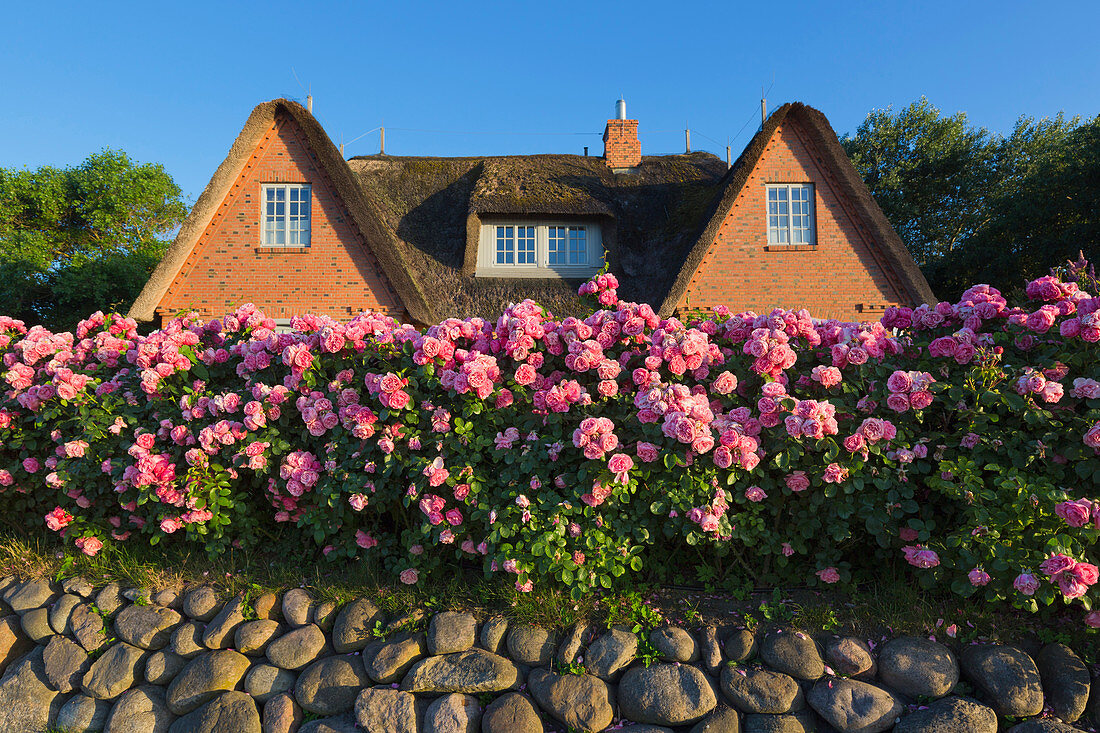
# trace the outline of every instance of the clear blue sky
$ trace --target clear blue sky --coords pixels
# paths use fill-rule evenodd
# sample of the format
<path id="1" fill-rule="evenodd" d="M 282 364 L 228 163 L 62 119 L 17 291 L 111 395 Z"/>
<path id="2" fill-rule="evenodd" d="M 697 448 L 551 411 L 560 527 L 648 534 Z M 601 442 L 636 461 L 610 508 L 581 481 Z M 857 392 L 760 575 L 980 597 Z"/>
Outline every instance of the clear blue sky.
<path id="1" fill-rule="evenodd" d="M 276 97 L 306 98 L 300 83 L 312 88 L 315 114 L 337 144 L 385 123 L 389 154 L 460 155 L 590 151 L 602 154 L 600 134 L 618 96 L 625 95 L 630 117 L 639 119 L 643 154 L 683 152 L 683 127 L 692 127 L 692 147 L 723 155 L 727 136 L 738 154 L 759 122 L 760 87 L 769 87 L 769 109 L 787 101 L 802 101 L 823 110 L 839 134 L 853 131 L 872 108 L 903 107 L 923 95 L 945 112 L 965 111 L 974 124 L 1006 133 L 1020 116 L 1100 114 L 1100 7 L 1094 2 L 1070 2 L 1044 8 L 1037 2 L 677 2 L 642 0 L 627 2 L 324 2 L 39 2 L 5 3 L 0 51 L 0 167 L 67 166 L 104 147 L 122 149 L 141 162 L 162 162 L 193 203 L 221 161 L 254 105 Z M 348 145 L 347 156 L 378 152 L 377 132 Z M 494 133 L 473 135 L 403 131 L 398 128 Z"/>

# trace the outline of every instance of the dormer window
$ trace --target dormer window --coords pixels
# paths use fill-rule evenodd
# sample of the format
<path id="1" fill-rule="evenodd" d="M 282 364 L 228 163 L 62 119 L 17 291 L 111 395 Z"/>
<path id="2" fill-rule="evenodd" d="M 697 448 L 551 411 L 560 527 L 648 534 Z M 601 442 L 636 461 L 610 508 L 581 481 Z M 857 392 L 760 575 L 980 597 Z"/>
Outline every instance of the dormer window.
<path id="1" fill-rule="evenodd" d="M 263 184 L 261 194 L 263 213 L 262 246 L 286 246 L 307 247 L 310 242 L 311 192 L 309 184 Z"/>
<path id="2" fill-rule="evenodd" d="M 477 275 L 496 277 L 535 277 L 584 278 L 594 274 L 602 263 L 603 252 L 599 225 L 591 223 L 580 224 L 555 221 L 542 222 L 503 222 L 483 223 L 479 245 Z"/>

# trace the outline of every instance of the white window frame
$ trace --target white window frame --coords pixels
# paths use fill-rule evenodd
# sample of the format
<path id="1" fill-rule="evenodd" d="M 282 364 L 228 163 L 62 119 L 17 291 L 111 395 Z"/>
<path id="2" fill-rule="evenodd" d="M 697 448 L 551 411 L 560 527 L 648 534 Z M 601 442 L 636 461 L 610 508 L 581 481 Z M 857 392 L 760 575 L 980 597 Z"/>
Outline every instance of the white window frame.
<path id="1" fill-rule="evenodd" d="M 260 200 L 260 245 L 266 247 L 310 247 L 312 223 L 312 192 L 310 183 L 265 183 L 261 185 Z M 275 193 L 279 191 L 283 191 L 282 213 L 269 214 L 268 201 L 269 192 Z M 300 214 L 292 217 L 291 212 L 293 204 L 301 205 L 301 197 L 304 192 L 304 216 Z M 276 242 L 274 234 L 280 231 L 284 234 L 284 242 Z M 292 191 L 299 196 L 299 202 L 291 202 Z M 296 234 L 298 241 L 292 241 Z"/>
<path id="2" fill-rule="evenodd" d="M 805 247 L 816 247 L 816 197 L 813 183 L 768 183 L 765 187 L 765 220 L 768 245 L 780 247 L 788 246 Z M 807 205 L 807 212 L 795 214 L 793 208 L 796 203 Z M 773 201 L 772 192 L 782 193 L 786 200 Z M 801 195 L 804 191 L 807 197 L 796 202 L 793 194 L 797 191 Z M 805 226 L 795 226 L 794 221 L 796 217 L 805 219 Z M 779 214 L 782 204 L 786 204 L 786 212 Z M 800 236 L 803 241 L 795 241 L 796 236 Z M 776 204 L 773 214 L 773 203 Z"/>
<path id="3" fill-rule="evenodd" d="M 484 277 L 543 278 L 560 278 L 565 279 L 586 278 L 596 273 L 602 265 L 604 252 L 600 225 L 590 222 L 573 222 L 557 220 L 525 221 L 509 220 L 482 221 L 475 275 Z M 519 245 L 518 228 L 533 228 L 535 237 L 535 251 L 534 262 L 519 263 Z M 512 228 L 512 263 L 497 263 L 498 243 L 498 227 Z M 550 236 L 552 228 L 558 235 L 564 234 L 564 254 L 566 262 L 551 263 Z M 573 256 L 579 238 L 575 233 L 582 232 L 585 245 L 584 258 Z"/>

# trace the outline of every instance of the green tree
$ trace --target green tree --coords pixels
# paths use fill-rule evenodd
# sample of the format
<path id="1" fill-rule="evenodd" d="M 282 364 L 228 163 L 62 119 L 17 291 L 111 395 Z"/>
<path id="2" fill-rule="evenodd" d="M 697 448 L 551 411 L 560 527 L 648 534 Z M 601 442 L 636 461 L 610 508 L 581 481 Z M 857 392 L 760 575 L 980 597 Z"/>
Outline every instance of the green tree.
<path id="1" fill-rule="evenodd" d="M 1045 274 L 1048 268 L 1096 244 L 1097 168 L 1096 120 L 1082 126 L 1077 118 L 1020 118 L 1009 135 L 1003 136 L 970 125 L 964 112 L 947 117 L 923 98 L 897 113 L 886 110 L 873 110 L 854 133 L 841 140 L 852 161 L 938 295 L 950 299 L 975 282 L 987 282 L 1005 290 L 1020 286 L 1026 278 Z"/>
<path id="2" fill-rule="evenodd" d="M 165 250 L 167 238 L 188 212 L 179 188 L 160 164 L 136 164 L 123 152 L 106 149 L 90 156 L 78 166 L 61 169 L 46 166 L 35 170 L 0 169 L 0 308 L 4 314 L 57 329 L 71 329 L 81 318 L 98 309 L 125 309 L 134 299 Z"/>

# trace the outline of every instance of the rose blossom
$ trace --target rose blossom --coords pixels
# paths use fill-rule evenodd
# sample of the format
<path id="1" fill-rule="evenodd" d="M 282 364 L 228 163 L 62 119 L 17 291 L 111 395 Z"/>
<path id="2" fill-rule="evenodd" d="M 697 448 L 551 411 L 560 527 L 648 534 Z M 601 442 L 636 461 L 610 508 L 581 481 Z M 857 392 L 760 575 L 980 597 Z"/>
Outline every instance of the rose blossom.
<path id="1" fill-rule="evenodd" d="M 418 579 L 418 570 L 411 568 L 401 571 L 399 578 L 402 583 L 411 585 L 417 583 Z"/>
<path id="2" fill-rule="evenodd" d="M 991 578 L 984 570 L 979 567 L 977 567 L 968 572 L 968 579 L 973 586 L 978 587 L 986 585 L 990 582 Z"/>
<path id="3" fill-rule="evenodd" d="M 369 549 L 379 544 L 379 541 L 367 533 L 362 530 L 357 530 L 355 537 L 356 544 L 360 547 L 365 549 Z"/>
<path id="4" fill-rule="evenodd" d="M 48 528 L 53 531 L 58 531 L 72 522 L 74 517 L 70 513 L 58 506 L 44 517 Z"/>
<path id="5" fill-rule="evenodd" d="M 1071 569 L 1077 564 L 1073 558 L 1063 554 L 1054 554 L 1040 564 L 1040 570 L 1049 577 L 1053 577 L 1067 570 Z"/>
<path id="6" fill-rule="evenodd" d="M 810 480 L 804 471 L 795 471 L 785 477 L 785 482 L 787 487 L 793 492 L 797 493 L 806 490 L 810 485 Z"/>
<path id="7" fill-rule="evenodd" d="M 1039 581 L 1034 575 L 1029 572 L 1021 572 L 1014 581 L 1013 586 L 1019 592 L 1029 596 L 1034 594 L 1040 587 Z"/>
<path id="8" fill-rule="evenodd" d="M 1055 506 L 1055 514 L 1064 520 L 1070 527 L 1082 527 L 1089 523 L 1093 510 L 1093 506 L 1092 502 L 1086 499 L 1080 499 L 1075 501 L 1068 501 L 1060 503 Z"/>
<path id="9" fill-rule="evenodd" d="M 824 569 L 820 570 L 815 573 L 823 582 L 830 584 L 836 583 L 841 579 L 838 570 L 834 567 L 829 567 Z"/>
<path id="10" fill-rule="evenodd" d="M 1085 624 L 1091 628 L 1100 628 L 1100 610 L 1095 610 L 1086 615 L 1085 620 Z"/>
<path id="11" fill-rule="evenodd" d="M 104 543 L 96 537 L 93 536 L 89 537 L 84 537 L 76 539 L 74 544 L 85 554 L 89 556 L 95 556 L 102 548 Z"/>
<path id="12" fill-rule="evenodd" d="M 744 495 L 747 500 L 754 502 L 759 502 L 768 497 L 767 495 L 761 487 L 757 486 L 752 486 L 747 488 Z"/>
<path id="13" fill-rule="evenodd" d="M 919 568 L 930 568 L 939 565 L 939 559 L 937 553 L 927 547 L 918 545 L 919 546 L 907 546 L 902 548 L 905 555 L 907 562 Z"/>

